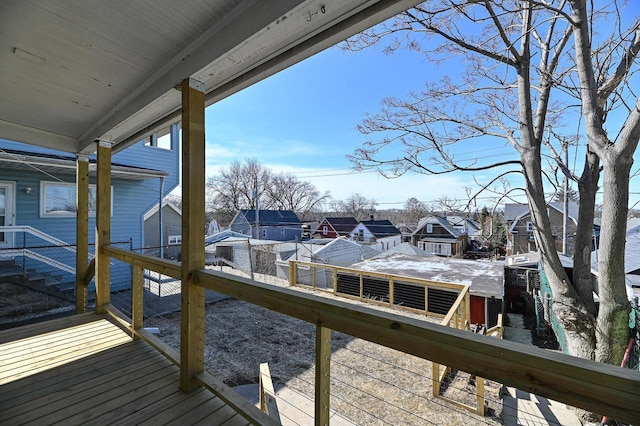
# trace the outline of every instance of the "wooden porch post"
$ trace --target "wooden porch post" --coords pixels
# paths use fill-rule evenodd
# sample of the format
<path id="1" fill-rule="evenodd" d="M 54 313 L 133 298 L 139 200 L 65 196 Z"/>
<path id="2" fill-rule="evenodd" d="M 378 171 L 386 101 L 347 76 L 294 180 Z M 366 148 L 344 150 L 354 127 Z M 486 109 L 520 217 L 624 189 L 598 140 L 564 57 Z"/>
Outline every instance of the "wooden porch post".
<path id="1" fill-rule="evenodd" d="M 192 79 L 186 79 L 181 83 L 182 97 L 182 188 L 183 192 L 181 264 L 181 328 L 180 351 L 180 386 L 183 391 L 189 392 L 199 387 L 193 376 L 203 371 L 204 345 L 204 323 L 205 307 L 204 288 L 196 285 L 194 271 L 205 268 L 204 250 L 205 208 L 204 202 L 205 190 L 205 143 L 204 120 L 204 84 Z"/>
<path id="2" fill-rule="evenodd" d="M 315 389 L 315 426 L 328 426 L 330 415 L 330 369 L 331 347 L 331 329 L 318 325 L 316 328 L 316 356 Z"/>
<path id="3" fill-rule="evenodd" d="M 111 186 L 111 142 L 101 141 L 98 143 L 97 156 L 97 198 L 96 225 L 96 236 L 95 240 L 96 248 L 95 276 L 96 282 L 96 313 L 102 313 L 105 311 L 105 306 L 110 303 L 110 257 L 104 253 L 103 246 L 110 244 Z"/>
<path id="4" fill-rule="evenodd" d="M 85 278 L 87 270 L 88 246 L 88 215 L 89 211 L 88 207 L 89 181 L 89 166 L 88 156 L 84 155 L 78 155 L 76 162 L 76 206 L 77 210 L 76 223 L 76 313 L 82 313 L 87 311 L 88 299 L 88 287 L 85 282 Z"/>

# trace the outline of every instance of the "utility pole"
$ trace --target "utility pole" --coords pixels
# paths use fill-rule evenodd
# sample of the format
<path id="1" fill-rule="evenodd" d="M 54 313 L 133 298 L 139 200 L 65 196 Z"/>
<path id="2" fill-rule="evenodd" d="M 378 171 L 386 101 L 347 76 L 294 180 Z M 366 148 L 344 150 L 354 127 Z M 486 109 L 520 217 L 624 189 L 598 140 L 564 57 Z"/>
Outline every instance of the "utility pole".
<path id="1" fill-rule="evenodd" d="M 260 239 L 259 213 L 259 205 L 258 184 L 258 179 L 256 176 L 255 181 L 254 191 L 255 215 L 255 223 L 256 235 L 256 239 Z"/>
<path id="2" fill-rule="evenodd" d="M 565 172 L 564 177 L 564 190 L 563 213 L 563 229 L 562 250 L 563 254 L 568 255 L 567 242 L 568 244 L 568 226 L 569 216 L 568 212 L 569 204 L 569 182 L 567 174 Z M 568 169 L 569 160 L 568 155 L 568 142 L 563 140 L 563 149 L 564 153 L 565 167 Z"/>

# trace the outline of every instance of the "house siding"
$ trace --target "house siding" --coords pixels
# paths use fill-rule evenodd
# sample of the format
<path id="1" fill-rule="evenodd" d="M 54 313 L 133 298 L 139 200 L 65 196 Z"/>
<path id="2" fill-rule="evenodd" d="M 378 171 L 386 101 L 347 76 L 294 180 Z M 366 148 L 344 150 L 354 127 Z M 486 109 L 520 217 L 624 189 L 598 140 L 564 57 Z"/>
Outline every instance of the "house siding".
<path id="1" fill-rule="evenodd" d="M 163 244 L 165 257 L 170 258 L 178 258 L 181 250 L 181 245 L 177 244 L 169 245 L 169 236 L 181 235 L 182 229 L 181 230 L 182 218 L 172 207 L 166 205 L 163 207 L 162 228 L 163 241 L 160 243 L 159 226 L 159 215 L 158 210 L 144 221 L 144 245 L 148 252 L 155 253 L 159 253 L 159 246 Z"/>
<path id="2" fill-rule="evenodd" d="M 46 166 L 29 168 L 0 168 L 0 181 L 15 182 L 15 209 L 12 224 L 18 226 L 31 226 L 71 245 L 76 244 L 76 217 L 40 217 L 41 182 L 63 182 L 75 185 L 75 168 L 70 168 L 64 172 L 47 172 Z M 134 179 L 112 178 L 113 197 L 112 201 L 113 209 L 111 220 L 111 241 L 120 243 L 123 248 L 142 247 L 144 243 L 143 224 L 143 214 L 160 200 L 160 178 Z M 178 162 L 179 150 L 175 149 L 170 150 L 147 147 L 141 142 L 112 156 L 112 164 L 135 166 L 158 170 L 163 169 L 171 174 L 164 178 L 164 196 L 178 185 Z M 117 291 L 131 286 L 131 266 L 114 260 L 112 264 L 112 290 Z M 70 162 L 74 162 L 74 157 L 61 152 L 4 140 L 0 140 L 0 148 L 68 158 Z M 38 237 L 25 235 L 16 236 L 13 242 L 14 247 L 50 245 Z M 75 267 L 75 254 L 69 250 L 63 255 L 50 255 L 70 267 Z M 89 252 L 94 253 L 95 231 L 95 217 L 89 216 Z M 54 267 L 46 266 L 36 260 L 30 260 L 28 266 L 33 266 L 38 263 L 38 272 L 47 272 Z M 63 252 L 58 248 L 48 248 L 52 252 Z M 89 184 L 95 184 L 95 177 L 90 177 Z M 32 190 L 28 193 L 24 189 L 28 187 Z M 174 131 L 177 135 L 177 125 Z M 177 138 L 174 143 L 177 148 Z M 64 277 L 70 280 L 74 277 Z"/>

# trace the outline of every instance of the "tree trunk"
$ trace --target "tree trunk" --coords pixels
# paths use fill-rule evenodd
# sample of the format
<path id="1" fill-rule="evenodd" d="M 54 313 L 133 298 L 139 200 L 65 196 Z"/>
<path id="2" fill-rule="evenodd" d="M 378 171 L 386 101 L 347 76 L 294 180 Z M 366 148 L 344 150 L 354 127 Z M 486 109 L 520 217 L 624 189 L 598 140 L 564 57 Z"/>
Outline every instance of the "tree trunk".
<path id="1" fill-rule="evenodd" d="M 596 319 L 596 306 L 593 297 L 595 288 L 593 275 L 591 271 L 591 258 L 593 239 L 593 229 L 596 193 L 598 189 L 598 181 L 600 176 L 599 165 L 599 157 L 587 147 L 588 152 L 586 156 L 584 170 L 578 182 L 579 198 L 579 211 L 575 242 L 573 272 L 573 284 L 589 315 Z"/>
<path id="2" fill-rule="evenodd" d="M 527 182 L 527 195 L 533 222 L 537 224 L 534 233 L 541 258 L 542 267 L 549 282 L 553 295 L 552 309 L 566 335 L 566 350 L 568 354 L 578 357 L 589 359 L 594 359 L 595 338 L 594 329 L 595 320 L 589 313 L 575 290 L 572 286 L 559 258 L 552 233 L 544 193 L 541 175 L 540 162 L 532 161 L 536 151 L 528 153 L 523 150 L 522 157 L 524 174 Z"/>
<path id="3" fill-rule="evenodd" d="M 599 297 L 600 303 L 597 325 L 597 338 L 596 361 L 618 365 L 623 357 L 625 347 L 629 334 L 629 322 L 630 304 L 626 293 L 624 260 L 625 254 L 626 224 L 628 207 L 630 170 L 634 159 L 630 156 L 622 155 L 614 149 L 610 149 L 603 160 L 604 170 L 603 186 L 604 190 L 600 246 L 598 266 Z"/>

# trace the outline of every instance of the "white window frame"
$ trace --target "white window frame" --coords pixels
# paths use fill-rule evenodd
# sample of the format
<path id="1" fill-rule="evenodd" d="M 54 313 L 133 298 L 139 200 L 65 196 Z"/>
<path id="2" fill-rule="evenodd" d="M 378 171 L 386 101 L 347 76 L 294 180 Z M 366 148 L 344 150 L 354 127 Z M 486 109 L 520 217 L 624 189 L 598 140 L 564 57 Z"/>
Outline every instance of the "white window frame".
<path id="1" fill-rule="evenodd" d="M 433 224 L 427 224 L 426 227 L 426 232 L 430 234 L 433 233 Z"/>
<path id="2" fill-rule="evenodd" d="M 172 236 L 168 236 L 168 245 L 177 245 L 181 244 L 182 240 L 181 239 L 181 235 L 170 235 Z"/>
<path id="3" fill-rule="evenodd" d="M 322 228 L 322 234 L 326 236 L 327 234 L 328 236 L 328 226 L 326 225 L 325 224 Z"/>
<path id="4" fill-rule="evenodd" d="M 39 212 L 41 218 L 61 218 L 76 217 L 77 210 L 76 191 L 76 183 L 48 181 L 40 181 L 40 205 Z M 65 196 L 65 203 L 67 207 L 72 206 L 71 209 L 64 209 L 64 206 L 58 210 L 47 211 L 48 197 L 52 196 L 51 191 L 55 190 L 62 192 L 66 192 L 66 194 L 59 194 L 58 197 Z M 95 184 L 89 184 L 89 216 L 94 217 L 96 213 L 97 199 L 97 188 Z M 111 198 L 113 202 L 113 186 L 111 186 Z M 110 214 L 113 216 L 113 203 L 112 201 Z"/>
<path id="5" fill-rule="evenodd" d="M 534 226 L 532 222 L 528 221 L 527 220 L 526 225 L 527 232 L 533 232 L 534 230 Z"/>

